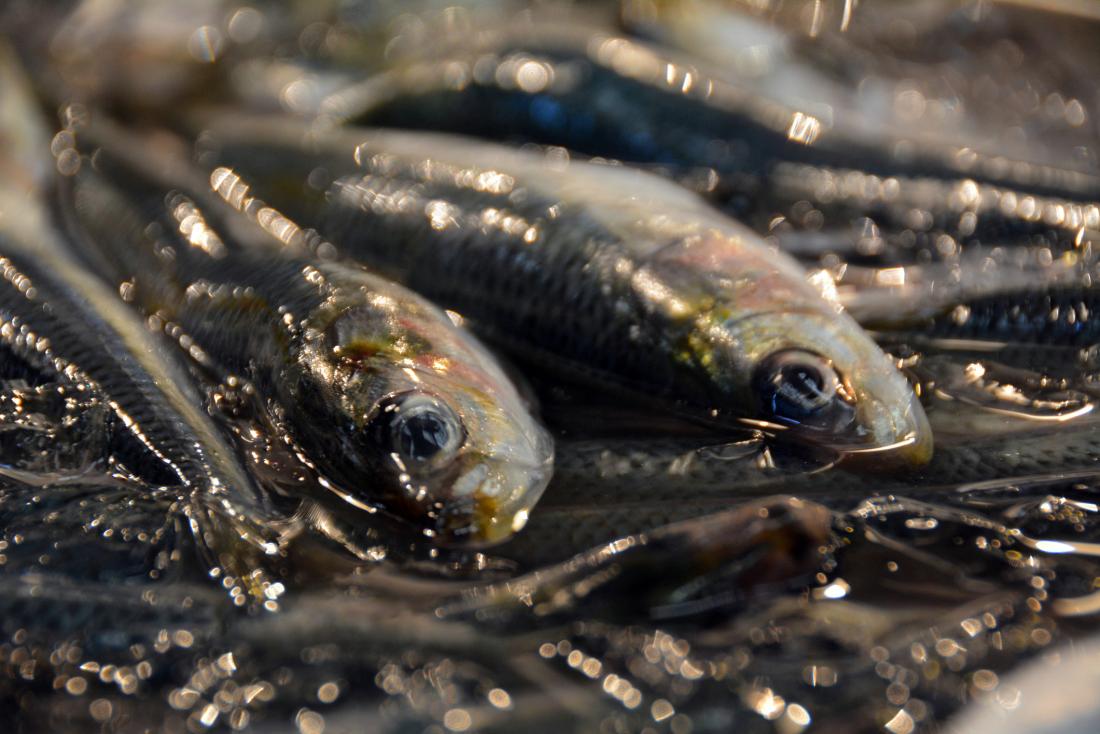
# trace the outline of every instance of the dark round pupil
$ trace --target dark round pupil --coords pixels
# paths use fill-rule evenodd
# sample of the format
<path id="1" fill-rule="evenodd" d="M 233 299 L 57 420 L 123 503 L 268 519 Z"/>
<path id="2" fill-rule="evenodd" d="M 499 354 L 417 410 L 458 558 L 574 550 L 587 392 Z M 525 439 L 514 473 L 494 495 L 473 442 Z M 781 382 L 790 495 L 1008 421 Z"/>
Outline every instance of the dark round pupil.
<path id="1" fill-rule="evenodd" d="M 450 443 L 451 429 L 445 418 L 431 412 L 419 412 L 399 420 L 396 435 L 399 452 L 405 457 L 420 461 L 431 459 Z"/>
<path id="2" fill-rule="evenodd" d="M 802 409 L 811 412 L 825 406 L 833 397 L 824 393 L 825 381 L 819 371 L 812 367 L 805 365 L 790 365 L 780 370 L 780 380 L 779 393 L 781 397 L 798 405 Z"/>
<path id="3" fill-rule="evenodd" d="M 818 414 L 832 404 L 835 396 L 829 393 L 829 382 L 822 374 L 820 370 L 811 365 L 802 363 L 780 365 L 773 373 L 765 389 L 769 392 L 770 406 L 774 416 L 786 419 L 800 421 Z"/>

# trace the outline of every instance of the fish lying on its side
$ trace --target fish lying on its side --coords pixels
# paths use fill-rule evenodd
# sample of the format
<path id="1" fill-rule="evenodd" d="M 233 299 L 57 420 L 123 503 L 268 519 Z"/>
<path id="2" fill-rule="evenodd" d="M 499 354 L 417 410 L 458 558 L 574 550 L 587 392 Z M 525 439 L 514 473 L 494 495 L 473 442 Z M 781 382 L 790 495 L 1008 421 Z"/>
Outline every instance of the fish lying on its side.
<path id="1" fill-rule="evenodd" d="M 288 220 L 255 200 L 246 203 L 256 222 L 216 200 L 198 204 L 172 183 L 171 156 L 148 166 L 126 155 L 126 140 L 103 133 L 106 142 L 65 181 L 64 207 L 83 234 L 90 259 L 141 313 L 187 336 L 179 341 L 219 379 L 242 378 L 257 391 L 278 434 L 286 434 L 322 475 L 327 498 L 347 513 L 384 511 L 410 520 L 427 535 L 446 543 L 497 542 L 522 527 L 552 473 L 552 443 L 485 348 L 424 299 L 363 269 L 293 257 L 278 251 L 276 236 L 306 236 Z M 237 235 L 249 224 L 259 243 Z M 76 137 L 96 139 L 93 127 Z M 156 141 L 146 147 L 157 158 Z"/>
<path id="2" fill-rule="evenodd" d="M 916 329 L 934 337 L 989 340 L 1049 347 L 1088 347 L 1100 342 L 1097 318 L 1100 307 L 1100 292 L 1096 288 L 1080 285 L 1069 285 L 1062 287 L 1049 287 L 1002 292 L 962 301 L 943 312 L 916 322 Z"/>
<path id="3" fill-rule="evenodd" d="M 270 525 L 272 509 L 212 420 L 201 408 L 201 400 L 177 355 L 161 340 L 150 334 L 111 290 L 90 276 L 72 254 L 66 236 L 54 226 L 47 200 L 56 175 L 45 124 L 38 116 L 34 97 L 12 54 L 0 45 L 0 181 L 0 338 L 7 350 L 77 391 L 87 385 L 102 393 L 121 424 L 144 449 L 142 463 L 157 466 L 157 480 L 181 488 L 178 507 L 190 520 L 210 565 L 235 574 L 254 571 L 249 556 L 277 554 L 277 538 Z M 56 164 L 63 169 L 72 161 L 61 160 Z"/>
<path id="4" fill-rule="evenodd" d="M 627 31 L 693 56 L 755 94 L 791 106 L 817 111 L 848 138 L 939 140 L 958 149 L 961 164 L 971 151 L 996 149 L 996 154 L 1028 165 L 1071 166 L 1097 173 L 1094 157 L 1086 150 L 1094 145 L 1096 129 L 1088 111 L 1094 82 L 1085 71 L 1095 59 L 1095 45 L 1090 43 L 1098 16 L 1095 9 L 1081 4 L 1025 0 L 994 2 L 976 14 L 949 0 L 933 0 L 922 4 L 846 3 L 825 7 L 806 0 L 751 6 L 719 0 L 673 0 L 655 5 L 624 4 L 622 19 Z M 1052 101 L 1045 109 L 1022 90 Z M 1027 63 L 1023 53 L 1043 59 L 1042 63 Z M 894 31 L 902 24 L 908 31 L 903 37 Z"/>
<path id="5" fill-rule="evenodd" d="M 678 52 L 636 39 L 581 26 L 568 28 L 537 22 L 487 29 L 472 39 L 443 41 L 361 82 L 324 97 L 325 84 L 305 80 L 324 100 L 300 112 L 363 125 L 467 134 L 494 141 L 561 146 L 584 154 L 649 166 L 682 180 L 758 231 L 795 226 L 848 239 L 859 234 L 858 222 L 871 218 L 888 245 L 938 256 L 937 239 L 963 246 L 973 243 L 1019 244 L 1043 237 L 1060 251 L 1071 249 L 1080 227 L 1097 228 L 1100 173 L 1084 153 L 1060 157 L 1038 141 L 1007 148 L 975 134 L 951 135 L 930 125 L 892 126 L 877 117 L 856 124 L 814 75 L 812 61 L 791 62 L 783 81 L 806 90 L 806 102 L 776 99 L 773 90 L 755 88 L 719 65 L 708 64 L 701 40 Z M 961 63 L 950 67 L 954 75 L 970 71 Z M 1010 74 L 1004 92 L 1021 82 Z"/>
<path id="6" fill-rule="evenodd" d="M 489 338 L 527 361 L 549 362 L 607 384 L 621 385 L 720 421 L 742 422 L 852 454 L 874 453 L 885 459 L 923 464 L 931 454 L 931 437 L 920 404 L 896 367 L 839 307 L 823 298 L 793 262 L 683 188 L 656 177 L 617 167 L 572 163 L 459 138 L 413 133 L 326 130 L 313 137 L 299 124 L 232 118 L 210 122 L 202 137 L 203 161 L 216 169 L 211 184 L 230 201 L 244 181 L 328 238 L 323 255 L 340 255 L 364 263 L 460 313 Z"/>
<path id="7" fill-rule="evenodd" d="M 564 146 L 584 153 L 639 163 L 711 168 L 730 183 L 755 184 L 777 162 L 849 167 L 857 159 L 870 174 L 967 177 L 996 186 L 1032 188 L 1051 195 L 1095 195 L 1100 189 L 1100 179 L 1089 165 L 1054 166 L 981 153 L 982 140 L 940 138 L 915 131 L 896 131 L 879 121 L 874 127 L 853 125 L 849 119 L 833 120 L 831 105 L 778 101 L 749 88 L 736 77 L 695 54 L 686 54 L 601 29 L 533 22 L 491 28 L 473 38 L 443 42 L 355 86 L 325 97 L 314 110 L 323 116 L 381 126 L 459 132 L 488 138 Z M 907 145 L 893 148 L 903 138 Z"/>

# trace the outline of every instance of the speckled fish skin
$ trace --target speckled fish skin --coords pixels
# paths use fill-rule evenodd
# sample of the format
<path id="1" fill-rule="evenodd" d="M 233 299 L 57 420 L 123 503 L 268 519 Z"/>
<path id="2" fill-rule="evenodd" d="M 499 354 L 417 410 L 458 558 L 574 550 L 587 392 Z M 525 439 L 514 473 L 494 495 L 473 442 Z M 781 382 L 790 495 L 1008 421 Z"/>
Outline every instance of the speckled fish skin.
<path id="1" fill-rule="evenodd" d="M 74 391 L 100 391 L 124 428 L 144 448 L 138 461 L 152 473 L 151 480 L 179 487 L 179 511 L 190 516 L 210 563 L 241 561 L 232 572 L 251 571 L 255 554 L 265 555 L 274 549 L 267 522 L 273 512 L 219 430 L 201 408 L 200 399 L 182 364 L 167 345 L 148 333 L 138 319 L 118 301 L 117 296 L 85 272 L 72 253 L 68 237 L 54 225 L 48 202 L 55 174 L 45 123 L 38 118 L 35 101 L 12 56 L 0 45 L 0 89 L 6 102 L 0 115 L 0 263 L 0 338 L 8 350 Z"/>
<path id="2" fill-rule="evenodd" d="M 683 57 L 655 45 L 593 29 L 563 29 L 537 24 L 517 29 L 489 30 L 475 46 L 427 54 L 326 100 L 319 108 L 320 114 L 372 125 L 465 133 L 490 139 L 558 145 L 593 155 L 671 166 L 711 168 L 718 172 L 727 186 L 749 206 L 755 192 L 767 192 L 770 166 L 782 162 L 848 169 L 857 160 L 862 171 L 882 176 L 969 178 L 982 183 L 1074 198 L 1093 197 L 1100 192 L 1100 180 L 1092 169 L 1033 164 L 1015 165 L 1002 157 L 968 149 L 970 157 L 958 157 L 958 143 L 908 134 L 902 153 L 866 130 L 846 130 L 832 125 L 825 114 L 777 102 L 755 93 L 691 57 Z"/>
<path id="3" fill-rule="evenodd" d="M 800 439 L 838 445 L 844 452 L 881 451 L 881 456 L 919 464 L 929 459 L 932 442 L 919 404 L 902 376 L 852 320 L 810 285 L 797 265 L 687 191 L 656 177 L 617 167 L 562 162 L 458 138 L 393 132 L 323 131 L 312 141 L 304 140 L 301 129 L 233 118 L 204 135 L 205 161 L 224 163 L 263 192 L 323 232 L 340 254 L 369 265 L 469 318 L 476 329 L 523 359 L 555 363 L 604 383 L 620 385 L 724 419 L 770 419 L 755 381 L 770 359 L 783 354 L 817 354 L 841 377 L 856 417 L 852 424 L 818 432 L 797 425 L 777 427 Z M 336 178 L 323 195 L 306 184 L 306 175 L 317 168 Z"/>
<path id="4" fill-rule="evenodd" d="M 885 135 L 877 124 L 848 129 L 830 119 L 829 104 L 794 105 L 777 102 L 689 55 L 681 56 L 638 40 L 592 31 L 555 36 L 554 30 L 536 25 L 521 32 L 485 33 L 492 40 L 476 48 L 420 57 L 328 99 L 317 111 L 322 116 L 374 126 L 461 133 L 496 141 L 561 146 L 580 153 L 650 166 L 695 188 L 726 211 L 761 232 L 789 228 L 825 231 L 844 240 L 861 236 L 853 221 L 872 220 L 887 242 L 898 238 L 907 254 L 940 258 L 944 249 L 978 244 L 1025 245 L 1042 239 L 1058 252 L 1072 250 L 1082 225 L 1095 229 L 1100 221 L 1100 176 L 1093 164 L 1056 158 L 1058 165 L 1018 158 L 981 139 L 961 141 L 919 129 Z"/>
<path id="5" fill-rule="evenodd" d="M 1090 415 L 1065 423 L 1019 420 L 1018 431 L 996 435 L 965 435 L 939 441 L 933 460 L 913 475 L 890 477 L 838 467 L 788 466 L 777 469 L 760 465 L 751 454 L 731 460 L 729 452 L 702 439 L 607 439 L 559 442 L 555 479 L 527 529 L 497 551 L 528 569 L 552 563 L 626 533 L 645 533 L 663 525 L 718 512 L 733 503 L 785 491 L 836 508 L 845 508 L 857 498 L 877 493 L 905 495 L 941 504 L 988 486 L 1017 486 L 1057 473 L 1083 482 L 1095 477 L 1100 454 L 1100 424 Z M 773 451 L 775 463 L 789 464 Z M 982 407 L 968 407 L 969 412 L 982 413 Z M 935 420 L 935 405 L 928 412 Z"/>
<path id="6" fill-rule="evenodd" d="M 184 195 L 147 178 L 103 147 L 70 180 L 70 206 L 111 283 L 126 282 L 133 305 L 162 324 L 174 322 L 186 337 L 180 342 L 202 363 L 251 383 L 278 424 L 317 466 L 347 513 L 387 511 L 411 521 L 426 533 L 447 543 L 496 543 L 522 527 L 551 475 L 552 444 L 490 355 L 437 308 L 403 288 L 358 268 L 291 257 L 288 253 L 249 250 L 235 241 L 228 221 L 245 216 L 229 209 L 202 209 Z M 181 229 L 207 239 L 181 235 Z"/>
<path id="7" fill-rule="evenodd" d="M 1077 47 L 1090 33 L 1074 33 L 1096 22 L 1096 12 L 1080 5 L 1037 2 L 996 3 L 977 15 L 950 2 L 932 2 L 918 6 L 883 3 L 821 7 L 801 0 L 763 7 L 699 0 L 623 8 L 623 25 L 635 33 L 705 60 L 758 95 L 813 109 L 830 109 L 830 125 L 873 139 L 901 137 L 913 140 L 937 138 L 954 143 L 959 149 L 988 150 L 994 142 L 1001 155 L 1021 161 L 1055 166 L 1068 165 L 1096 172 L 1092 148 L 1097 127 L 1086 109 L 1094 88 L 1088 75 L 1081 73 L 1096 52 L 1091 46 Z M 1013 92 L 1025 88 L 1064 102 L 1042 112 L 1026 97 Z M 903 38 L 892 31 L 901 24 L 914 33 Z M 1041 57 L 1043 61 L 1029 64 L 1024 55 Z"/>
<path id="8" fill-rule="evenodd" d="M 1088 347 L 1100 342 L 1100 290 L 1085 286 L 1070 286 L 1002 293 L 978 298 L 958 304 L 945 313 L 922 324 L 930 336 L 968 339 L 977 339 L 1039 345 L 1046 347 Z"/>

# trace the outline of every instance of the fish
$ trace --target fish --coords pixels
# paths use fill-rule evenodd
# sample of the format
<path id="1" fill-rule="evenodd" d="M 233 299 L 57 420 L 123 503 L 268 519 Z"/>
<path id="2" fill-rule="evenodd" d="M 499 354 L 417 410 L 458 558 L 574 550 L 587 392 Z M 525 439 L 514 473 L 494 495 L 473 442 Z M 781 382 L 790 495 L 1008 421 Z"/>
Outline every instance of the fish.
<path id="1" fill-rule="evenodd" d="M 565 562 L 498 584 L 481 584 L 462 593 L 457 600 L 442 602 L 438 614 L 443 619 L 478 614 L 479 620 L 500 622 L 515 616 L 551 617 L 584 609 L 589 619 L 635 621 L 640 607 L 650 619 L 663 622 L 714 613 L 723 607 L 744 605 L 754 592 L 773 584 L 802 583 L 819 569 L 832 545 L 831 530 L 833 516 L 825 507 L 793 497 L 777 496 L 746 502 L 734 509 L 661 527 L 648 534 L 622 537 Z M 653 571 L 658 565 L 662 571 L 656 577 Z M 621 609 L 616 601 L 626 602 Z"/>
<path id="2" fill-rule="evenodd" d="M 438 308 L 408 290 L 362 268 L 290 255 L 277 238 L 304 234 L 290 220 L 258 201 L 237 201 L 257 217 L 256 221 L 219 200 L 201 204 L 171 182 L 172 165 L 144 169 L 126 153 L 125 141 L 88 143 L 91 155 L 74 175 L 64 178 L 63 206 L 84 236 L 82 242 L 101 275 L 145 317 L 165 331 L 224 384 L 247 384 L 255 393 L 275 435 L 284 436 L 320 475 L 321 497 L 346 517 L 395 516 L 435 542 L 454 545 L 496 543 L 522 528 L 552 473 L 553 443 L 489 352 Z M 253 237 L 238 235 L 247 225 Z M 96 140 L 91 127 L 84 139 Z"/>
<path id="3" fill-rule="evenodd" d="M 982 278 L 962 266 L 954 271 L 961 276 L 956 284 L 932 278 L 908 287 L 884 288 L 877 294 L 875 286 L 855 285 L 846 302 L 861 323 L 873 333 L 880 346 L 905 359 L 916 353 L 941 353 L 962 365 L 969 361 L 996 361 L 1073 380 L 1088 379 L 1098 366 L 1097 352 L 1100 339 L 1094 311 L 1099 306 L 1089 270 L 1066 271 L 1062 276 L 1051 278 L 1050 274 L 1006 271 L 991 266 L 989 278 Z M 889 311 L 885 307 L 892 299 L 896 306 Z"/>
<path id="4" fill-rule="evenodd" d="M 1002 292 L 959 302 L 917 325 L 913 331 L 922 331 L 929 337 L 996 341 L 1017 344 L 1085 348 L 1100 342 L 1097 318 L 1100 301 L 1097 289 L 1083 284 Z"/>
<path id="5" fill-rule="evenodd" d="M 795 263 L 684 189 L 661 178 L 618 167 L 570 162 L 458 138 L 426 134 L 338 129 L 311 135 L 299 123 L 235 117 L 203 126 L 199 157 L 213 172 L 212 187 L 229 200 L 244 182 L 324 234 L 328 255 L 363 263 L 456 311 L 483 336 L 517 358 L 635 394 L 641 393 L 709 420 L 763 428 L 793 440 L 828 445 L 850 457 L 872 455 L 882 463 L 921 464 L 929 459 L 933 447 L 922 409 L 910 386 L 875 344 L 837 305 L 826 300 Z M 310 184 L 312 172 L 325 179 L 318 189 Z"/>
<path id="6" fill-rule="evenodd" d="M 1097 226 L 1095 132 L 1088 104 L 1093 84 L 1080 70 L 1092 51 L 1076 48 L 1074 8 L 997 3 L 972 16 L 947 3 L 932 3 L 917 10 L 846 4 L 831 10 L 797 3 L 771 8 L 745 8 L 709 2 L 667 3 L 649 13 L 627 8 L 623 19 L 629 30 L 700 59 L 700 71 L 744 88 L 750 104 L 757 97 L 820 117 L 823 123 L 821 139 L 871 141 L 882 150 L 895 149 L 893 169 L 867 170 L 856 157 L 844 164 L 783 161 L 780 152 L 755 195 L 753 226 L 778 235 L 788 227 L 827 239 L 858 242 L 859 254 L 897 263 L 953 260 L 960 250 L 1008 246 L 1045 246 L 1057 254 L 1078 251 Z M 913 150 L 928 146 L 954 149 L 959 160 L 907 171 Z M 1058 170 L 1082 184 L 1091 177 L 1093 184 L 1043 192 L 1043 169 Z M 905 42 L 884 30 L 897 22 L 921 31 Z M 985 171 L 973 176 L 961 162 L 976 157 L 990 158 Z M 1043 65 L 1022 63 L 1016 54 L 1024 47 L 1047 60 Z M 1015 91 L 1024 86 L 1049 103 L 1043 110 Z M 935 56 L 942 63 L 923 65 L 913 61 Z M 997 53 L 998 43 L 1013 53 Z"/>
<path id="7" fill-rule="evenodd" d="M 1082 71 L 1095 56 L 1086 32 L 1074 33 L 1097 22 L 1095 10 L 1071 4 L 1023 1 L 991 4 L 978 13 L 969 13 L 950 2 L 931 2 L 919 7 L 847 3 L 827 8 L 798 0 L 781 5 L 762 6 L 696 0 L 623 8 L 622 23 L 632 33 L 707 62 L 709 68 L 759 95 L 791 106 L 823 111 L 830 126 L 844 128 L 847 135 L 951 141 L 959 150 L 992 148 L 1018 161 L 1096 170 L 1085 150 L 1093 146 L 1095 130 L 1088 111 L 1092 82 Z M 1017 90 L 1026 87 L 1050 104 L 1045 110 Z M 1042 54 L 1043 64 L 1025 63 L 1022 53 Z M 894 23 L 903 24 L 912 34 L 895 34 Z"/>
<path id="8" fill-rule="evenodd" d="M 765 452 L 762 440 L 719 446 L 704 437 L 601 438 L 557 441 L 556 478 L 525 531 L 496 550 L 525 569 L 538 568 L 626 534 L 647 533 L 667 524 L 702 517 L 760 497 L 783 492 L 835 508 L 847 508 L 854 498 L 875 495 L 902 495 L 941 505 L 997 487 L 1022 487 L 1050 476 L 1062 477 L 1070 485 L 1095 479 L 1100 450 L 1100 428 L 1091 401 L 1069 393 L 1058 396 L 1059 384 L 1039 374 L 1043 388 L 1011 380 L 1017 376 L 993 364 L 961 358 L 953 365 L 938 355 L 921 370 L 921 381 L 942 376 L 928 373 L 934 367 L 945 373 L 942 398 L 929 388 L 928 417 L 937 431 L 937 449 L 930 462 L 913 472 L 890 475 L 791 457 L 776 446 Z M 987 369 L 985 384 L 969 375 L 969 381 L 954 380 L 969 364 L 971 371 Z M 1045 402 L 1021 405 L 1020 398 Z M 1017 489 L 1009 489 L 1006 496 L 1015 497 Z"/>
<path id="9" fill-rule="evenodd" d="M 862 501 L 841 515 L 808 501 L 784 497 L 748 503 L 715 516 L 615 542 L 508 582 L 394 595 L 370 594 L 371 573 L 343 588 L 296 594 L 279 614 L 230 615 L 208 587 L 183 582 L 156 594 L 141 586 L 114 589 L 44 573 L 0 579 L 5 634 L 15 634 L 19 651 L 0 660 L 0 720 L 87 722 L 103 711 L 145 727 L 182 725 L 187 718 L 258 727 L 322 722 L 333 728 L 378 723 L 382 732 L 427 725 L 460 708 L 446 721 L 505 725 L 519 716 L 535 731 L 553 731 L 565 714 L 585 724 L 617 714 L 639 728 L 651 720 L 654 703 L 675 699 L 675 712 L 709 732 L 718 712 L 749 716 L 760 706 L 757 696 L 730 696 L 730 688 L 763 694 L 753 679 L 821 681 L 798 687 L 800 705 L 818 721 L 874 722 L 885 705 L 881 693 L 895 681 L 881 677 L 880 645 L 905 672 L 914 697 L 935 703 L 938 716 L 960 705 L 975 669 L 1003 672 L 1016 657 L 1003 652 L 1002 638 L 1011 633 L 1030 652 L 1067 633 L 1045 611 L 1024 613 L 1036 571 L 1062 570 L 1066 556 L 1034 550 L 1010 526 L 967 512 L 882 496 Z M 19 696 L 31 686 L 58 679 L 80 682 Z M 943 672 L 940 660 L 956 650 L 945 639 L 968 652 Z M 897 603 L 919 593 L 922 605 Z"/>
<path id="10" fill-rule="evenodd" d="M 77 401 L 84 392 L 106 404 L 131 447 L 128 471 L 146 474 L 150 481 L 174 487 L 176 502 L 168 503 L 193 530 L 205 568 L 231 578 L 255 571 L 256 590 L 266 582 L 263 560 L 279 556 L 279 538 L 271 523 L 276 515 L 266 496 L 250 478 L 223 433 L 201 406 L 199 392 L 175 352 L 148 331 L 112 290 L 90 276 L 72 252 L 71 241 L 53 216 L 52 193 L 60 171 L 66 170 L 66 158 L 51 159 L 48 126 L 39 116 L 35 96 L 13 52 L 0 45 L 0 91 L 5 100 L 0 119 L 0 337 L 6 350 L 35 370 L 46 374 Z"/>
<path id="11" fill-rule="evenodd" d="M 372 594 L 371 575 L 362 577 L 357 595 L 328 589 L 292 596 L 279 614 L 233 615 L 215 591 L 189 581 L 153 593 L 147 586 L 130 585 L 117 589 L 52 572 L 0 577 L 5 636 L 14 634 L 28 654 L 0 660 L 0 722 L 13 710 L 34 723 L 48 717 L 74 723 L 88 720 L 90 701 L 110 701 L 112 714 L 150 727 L 213 714 L 208 702 L 216 695 L 223 705 L 215 719 L 257 725 L 301 716 L 297 702 L 322 688 L 323 715 L 328 722 L 373 720 L 377 707 L 394 694 L 411 649 L 442 679 L 490 684 L 507 692 L 516 709 L 542 728 L 560 719 L 561 693 L 574 689 L 593 705 L 574 712 L 583 722 L 615 705 L 599 694 L 599 681 L 568 685 L 551 672 L 560 662 L 535 651 L 565 633 L 562 618 L 583 609 L 595 619 L 649 626 L 688 619 L 719 619 L 724 610 L 743 614 L 792 588 L 802 588 L 828 553 L 832 514 L 820 507 L 791 498 L 774 498 L 644 537 L 631 537 L 504 585 L 472 584 L 459 591 L 432 585 L 421 597 Z M 17 672 L 18 664 L 33 659 L 36 677 L 81 681 L 17 701 L 16 696 L 29 682 Z M 648 588 L 644 603 L 628 604 L 621 588 L 643 582 L 650 561 L 671 560 L 661 583 Z M 416 695 L 386 716 L 388 722 L 436 720 L 443 714 Z M 479 720 L 494 710 L 483 704 L 486 689 L 461 687 L 449 705 L 461 705 Z M 522 601 L 526 592 L 540 600 L 533 608 Z M 374 683 L 378 675 L 391 679 L 386 687 Z M 294 670 L 293 676 L 277 676 L 278 669 Z"/>
<path id="12" fill-rule="evenodd" d="M 130 323 L 154 327 L 148 338 L 184 367 L 171 375 L 216 426 L 276 511 L 259 524 L 278 531 L 272 563 L 283 569 L 312 541 L 324 549 L 277 585 L 254 584 L 272 606 L 240 608 L 225 566 L 190 562 L 218 522 L 190 509 L 209 496 L 200 480 L 186 489 L 163 460 L 119 453 L 115 440 L 134 436 L 93 378 L 57 370 L 0 332 L 0 730 L 514 731 L 773 730 L 914 731 L 977 721 L 947 718 L 962 706 L 986 700 L 997 714 L 1020 702 L 1012 669 L 1086 639 L 1097 611 L 1100 437 L 1087 390 L 1089 337 L 1069 338 L 1060 280 L 986 244 L 1031 239 L 1038 266 L 1047 247 L 1084 259 L 1089 244 L 1046 240 L 1048 201 L 1027 203 L 1016 220 L 1042 212 L 1033 229 L 980 229 L 1005 200 L 955 213 L 977 217 L 975 260 L 957 260 L 947 236 L 955 188 L 939 184 L 926 190 L 935 213 L 929 230 L 879 216 L 875 204 L 855 196 L 830 209 L 829 185 L 893 186 L 862 172 L 857 147 L 842 176 L 824 164 L 788 169 L 788 181 L 806 183 L 796 225 L 823 241 L 844 229 L 831 220 L 855 212 L 856 252 L 843 263 L 830 243 L 811 280 L 853 314 L 844 292 L 882 297 L 864 301 L 875 341 L 918 394 L 937 447 L 929 462 L 905 472 L 868 472 L 811 442 L 777 440 L 779 428 L 759 424 L 735 431 L 716 421 L 677 428 L 681 404 L 651 391 L 626 403 L 610 386 L 563 386 L 562 366 L 522 345 L 509 354 L 523 374 L 542 370 L 539 414 L 554 437 L 553 477 L 520 533 L 474 557 L 474 574 L 440 573 L 454 549 L 396 527 L 370 536 L 390 556 L 376 565 L 350 562 L 328 542 L 389 511 L 361 512 L 316 482 L 307 453 L 277 395 L 260 401 L 254 373 L 213 355 L 219 342 L 168 313 L 179 258 L 227 264 L 224 279 L 265 278 L 287 257 L 330 273 L 349 268 L 344 240 L 295 227 L 312 224 L 359 141 L 334 158 L 274 145 L 270 169 L 241 141 L 245 157 L 234 167 L 203 150 L 219 133 L 198 137 L 199 175 L 159 167 L 169 136 L 134 132 L 108 137 L 93 110 L 90 126 L 76 123 L 56 138 L 45 168 L 84 174 L 86 209 L 81 219 L 121 241 L 116 249 L 90 244 L 67 199 L 30 224 L 53 223 L 86 286 L 139 312 Z M 490 170 L 525 181 L 500 197 L 462 198 L 401 162 L 443 158 L 432 148 L 370 173 L 395 183 L 379 201 L 397 207 L 419 195 L 483 212 L 500 224 L 529 218 L 517 191 L 538 199 L 533 175 L 494 164 Z M 63 347 L 75 349 L 96 334 L 104 305 L 51 297 L 58 321 L 78 331 Z M 306 56 L 354 37 L 336 20 L 293 33 Z M 178 96 L 138 98 L 120 90 L 145 122 L 190 114 Z M 261 11 L 243 7 L 205 16 L 190 13 L 208 41 Z M 958 305 L 974 307 L 1006 285 L 1030 292 L 974 309 L 974 332 L 955 331 Z M 1026 321 L 987 335 L 977 326 L 1019 298 Z M 395 242 L 372 237 L 374 246 L 410 247 L 422 236 L 444 247 L 452 243 L 429 225 L 410 238 L 391 222 Z M 26 248 L 33 285 L 55 278 L 53 253 Z M 897 209 L 927 209 L 917 192 L 899 178 Z M 612 230 L 604 219 L 587 229 L 568 204 L 557 211 L 582 234 Z M 435 40 L 429 27 L 405 17 L 405 40 Z M 538 159 L 538 167 L 576 171 L 559 149 Z M 392 564 L 396 548 L 414 544 L 425 562 Z M 233 321 L 209 308 L 192 316 L 213 330 Z M 494 336 L 466 308 L 446 316 Z M 239 553 L 242 539 L 222 532 L 219 554 Z M 12 147 L 16 155 L 49 148 L 49 136 Z M 699 218 L 684 198 L 661 216 Z M 201 69 L 235 74 L 229 53 Z M 156 69 L 131 64 L 133 75 L 160 82 Z M 148 255 L 133 226 L 161 245 Z M 372 18 L 353 0 L 339 11 Z M 466 142 L 455 140 L 446 156 L 461 158 Z M 256 512 L 227 492 L 246 520 Z M 782 223 L 769 233 L 785 248 Z M 287 446 L 276 462 L 263 452 Z M 589 185 L 577 194 L 600 202 Z M 399 56 L 418 44 L 392 45 Z"/>
<path id="13" fill-rule="evenodd" d="M 464 44 L 443 43 L 334 93 L 317 83 L 319 102 L 295 111 L 329 122 L 463 134 L 499 142 L 563 147 L 575 154 L 630 163 L 684 183 L 760 233 L 781 237 L 786 230 L 825 235 L 843 245 L 865 238 L 866 222 L 881 232 L 869 242 L 906 262 L 946 259 L 959 250 L 982 246 L 1028 246 L 1042 242 L 1058 254 L 1074 251 L 1100 224 L 1100 174 L 1087 156 L 1054 154 L 1033 140 L 1021 150 L 992 145 L 970 132 L 953 136 L 922 123 L 894 129 L 879 119 L 855 120 L 824 91 L 830 84 L 806 82 L 810 94 L 800 101 L 778 98 L 699 56 L 698 45 L 675 51 L 598 27 L 562 29 L 551 24 L 517 23 L 517 27 L 491 28 Z M 803 77 L 813 61 L 794 62 L 788 76 Z M 1005 86 L 1020 83 L 1015 74 L 1007 75 Z"/>
<path id="14" fill-rule="evenodd" d="M 876 175 L 968 179 L 1004 188 L 1087 200 L 1100 190 L 1100 178 L 1093 167 L 1056 158 L 1057 166 L 1042 158 L 1032 161 L 987 152 L 982 140 L 944 138 L 917 130 L 894 134 L 878 120 L 874 126 L 853 124 L 825 103 L 772 99 L 696 53 L 685 53 L 595 27 L 517 22 L 487 31 L 462 45 L 442 43 L 381 73 L 326 97 L 312 112 L 328 119 L 377 126 L 448 131 L 492 139 L 560 146 L 589 155 L 681 169 L 713 170 L 734 195 L 743 199 L 767 191 L 770 166 L 781 163 L 847 168 L 856 160 L 863 172 Z M 809 85 L 822 94 L 822 85 Z"/>

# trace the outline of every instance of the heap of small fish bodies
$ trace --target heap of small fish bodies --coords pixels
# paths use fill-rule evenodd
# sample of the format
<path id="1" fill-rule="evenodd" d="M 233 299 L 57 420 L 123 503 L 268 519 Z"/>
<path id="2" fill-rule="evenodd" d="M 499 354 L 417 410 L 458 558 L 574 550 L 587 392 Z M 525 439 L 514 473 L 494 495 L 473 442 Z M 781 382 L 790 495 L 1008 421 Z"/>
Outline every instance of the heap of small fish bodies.
<path id="1" fill-rule="evenodd" d="M 1100 607 L 1100 431 L 1094 413 L 1100 387 L 1094 238 L 1100 230 L 1100 108 L 1091 10 L 1015 2 L 959 10 L 953 3 L 684 2 L 356 2 L 336 4 L 84 0 L 45 8 L 18 1 L 0 10 L 0 716 L 4 731 L 531 732 L 933 731 L 949 725 L 1027 727 L 1043 652 L 1088 636 Z M 1060 699 L 1067 722 L 1095 704 L 1070 684 Z"/>

